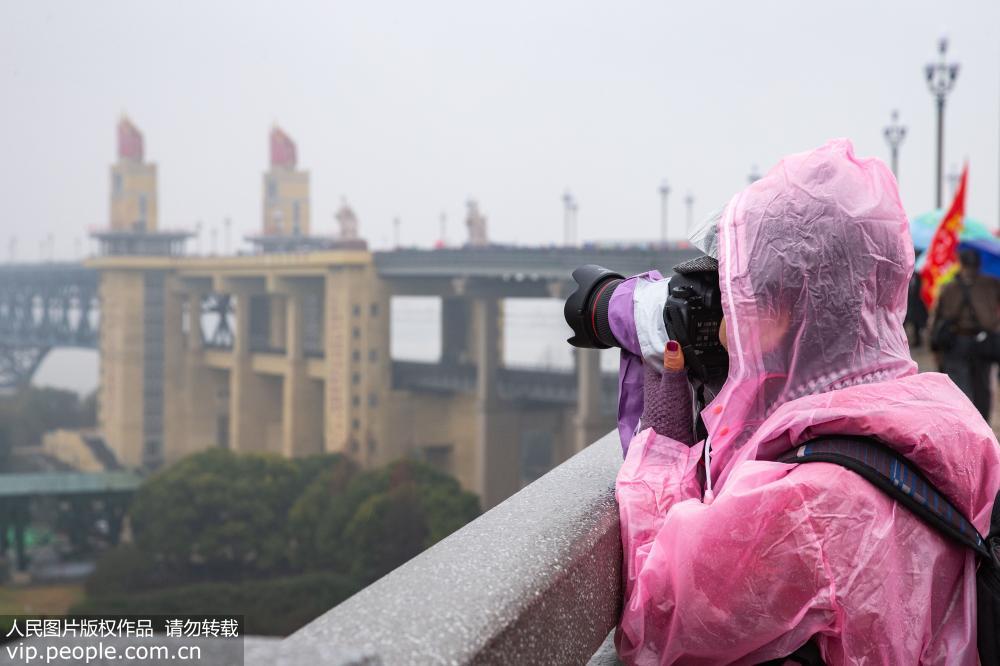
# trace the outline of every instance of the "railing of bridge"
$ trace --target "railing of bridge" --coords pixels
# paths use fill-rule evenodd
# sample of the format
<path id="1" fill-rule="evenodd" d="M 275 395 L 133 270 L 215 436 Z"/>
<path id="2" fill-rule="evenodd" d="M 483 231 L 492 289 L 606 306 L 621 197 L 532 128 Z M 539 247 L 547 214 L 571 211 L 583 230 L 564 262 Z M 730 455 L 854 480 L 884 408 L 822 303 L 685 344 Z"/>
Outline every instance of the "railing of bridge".
<path id="1" fill-rule="evenodd" d="M 577 402 L 578 386 L 576 372 L 572 369 L 502 367 L 497 369 L 497 388 L 499 396 L 506 400 L 526 400 L 539 403 L 570 404 Z M 393 360 L 393 388 L 451 393 L 473 392 L 476 388 L 477 367 L 470 363 L 448 363 Z M 616 405 L 617 373 L 603 373 L 602 378 L 602 403 L 612 409 Z"/>
<path id="2" fill-rule="evenodd" d="M 673 266 L 702 253 L 686 244 L 672 244 L 666 245 L 652 244 L 641 246 L 603 247 L 526 247 L 493 245 L 481 248 L 468 247 L 431 250 L 406 249 L 375 253 L 375 262 L 378 273 L 385 278 L 412 277 L 449 278 L 467 276 L 477 276 L 518 280 L 548 279 L 569 280 L 573 270 L 583 264 L 596 263 L 627 275 L 636 274 L 651 270 L 669 271 Z"/>
<path id="3" fill-rule="evenodd" d="M 298 664 L 508 663 L 585 664 L 604 642 L 619 617 L 621 600 L 621 548 L 618 513 L 613 491 L 615 477 L 621 462 L 621 449 L 616 433 L 606 436 L 487 513 L 270 648 L 269 663 Z"/>

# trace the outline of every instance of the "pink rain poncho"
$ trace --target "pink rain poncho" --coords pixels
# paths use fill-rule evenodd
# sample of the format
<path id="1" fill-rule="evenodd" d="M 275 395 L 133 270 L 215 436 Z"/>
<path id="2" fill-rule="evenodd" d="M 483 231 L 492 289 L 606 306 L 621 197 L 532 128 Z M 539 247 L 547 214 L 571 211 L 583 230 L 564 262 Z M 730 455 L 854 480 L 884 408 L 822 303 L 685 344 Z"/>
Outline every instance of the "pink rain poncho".
<path id="1" fill-rule="evenodd" d="M 975 558 L 972 552 L 952 544 L 855 473 L 830 463 L 791 465 L 771 461 L 797 444 L 823 434 L 874 435 L 914 463 L 985 535 L 1000 476 L 997 438 L 963 393 L 943 374 L 917 374 L 902 327 L 914 254 L 895 180 L 881 161 L 855 158 L 850 142 L 838 139 L 814 151 L 791 156 L 730 201 L 719 222 L 716 237 L 731 365 L 727 383 L 702 413 L 709 434 L 714 500 L 705 501 L 703 442 L 691 448 L 644 428 L 633 437 L 617 482 L 624 552 L 625 602 L 616 642 L 623 661 L 644 664 L 754 664 L 788 655 L 813 637 L 828 664 L 976 664 Z"/>

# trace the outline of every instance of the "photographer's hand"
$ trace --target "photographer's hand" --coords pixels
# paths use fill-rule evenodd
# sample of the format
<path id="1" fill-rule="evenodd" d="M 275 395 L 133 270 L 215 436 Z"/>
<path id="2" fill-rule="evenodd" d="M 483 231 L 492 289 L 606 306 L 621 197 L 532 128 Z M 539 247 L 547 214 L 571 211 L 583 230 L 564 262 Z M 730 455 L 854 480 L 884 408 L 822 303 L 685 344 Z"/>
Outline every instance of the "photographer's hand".
<path id="1" fill-rule="evenodd" d="M 643 410 L 641 420 L 641 428 L 652 428 L 658 434 L 690 446 L 694 444 L 692 404 L 691 392 L 684 364 L 683 352 L 675 341 L 668 341 L 664 353 L 664 371 L 659 372 L 647 365 L 645 370 Z"/>

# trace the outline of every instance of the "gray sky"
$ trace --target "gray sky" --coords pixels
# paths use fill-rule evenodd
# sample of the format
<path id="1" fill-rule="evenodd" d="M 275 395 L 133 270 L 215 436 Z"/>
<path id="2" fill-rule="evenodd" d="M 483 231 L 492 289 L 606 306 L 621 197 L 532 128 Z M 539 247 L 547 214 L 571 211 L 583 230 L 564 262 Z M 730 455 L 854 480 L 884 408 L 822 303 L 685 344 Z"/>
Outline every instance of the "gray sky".
<path id="1" fill-rule="evenodd" d="M 998 125 L 1000 121 L 1000 2 L 582 2 L 577 1 L 523 2 L 57 2 L 4 0 L 0 6 L 0 181 L 6 212 L 0 225 L 0 259 L 6 260 L 8 237 L 17 235 L 19 260 L 38 258 L 40 238 L 55 234 L 57 257 L 68 258 L 89 227 L 106 225 L 115 123 L 125 110 L 145 133 L 147 157 L 158 164 L 161 227 L 192 228 L 199 219 L 209 228 L 231 215 L 236 237 L 258 230 L 269 126 L 276 120 L 298 142 L 300 165 L 312 173 L 312 227 L 317 234 L 334 232 L 333 212 L 344 195 L 358 212 L 362 232 L 376 247 L 390 243 L 392 217 L 401 216 L 403 243 L 427 245 L 437 236 L 439 214 L 447 212 L 449 240 L 463 241 L 464 200 L 478 198 L 495 240 L 528 244 L 562 239 L 562 193 L 568 186 L 579 201 L 580 236 L 585 239 L 640 239 L 658 235 L 658 185 L 665 176 L 674 188 L 669 210 L 676 237 L 685 218 L 682 195 L 694 192 L 696 217 L 704 216 L 744 185 L 752 163 L 766 171 L 782 154 L 808 149 L 838 135 L 852 138 L 859 154 L 888 157 L 881 131 L 895 107 L 910 130 L 901 152 L 902 199 L 911 215 L 932 207 L 935 111 L 923 77 L 923 65 L 936 57 L 935 39 L 946 30 L 962 70 L 946 111 L 946 166 L 970 159 L 970 214 L 994 226 L 998 217 Z"/>

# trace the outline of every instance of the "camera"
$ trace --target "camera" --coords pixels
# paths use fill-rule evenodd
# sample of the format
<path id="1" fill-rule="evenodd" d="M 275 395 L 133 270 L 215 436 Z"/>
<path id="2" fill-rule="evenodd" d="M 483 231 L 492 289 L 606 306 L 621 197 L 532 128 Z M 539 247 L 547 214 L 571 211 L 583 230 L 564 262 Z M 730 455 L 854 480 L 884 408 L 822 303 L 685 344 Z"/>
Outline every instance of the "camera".
<path id="1" fill-rule="evenodd" d="M 719 340 L 719 329 L 723 316 L 717 261 L 709 256 L 701 256 L 674 267 L 674 274 L 670 277 L 662 310 L 663 320 L 669 339 L 677 341 L 683 351 L 689 379 L 697 385 L 713 385 L 725 380 L 728 370 L 728 353 Z M 589 264 L 578 268 L 571 274 L 578 287 L 567 299 L 564 309 L 564 316 L 574 335 L 567 340 L 575 347 L 601 349 L 623 345 L 615 338 L 609 319 L 610 300 L 615 292 L 625 280 L 623 276 L 600 266 Z"/>

